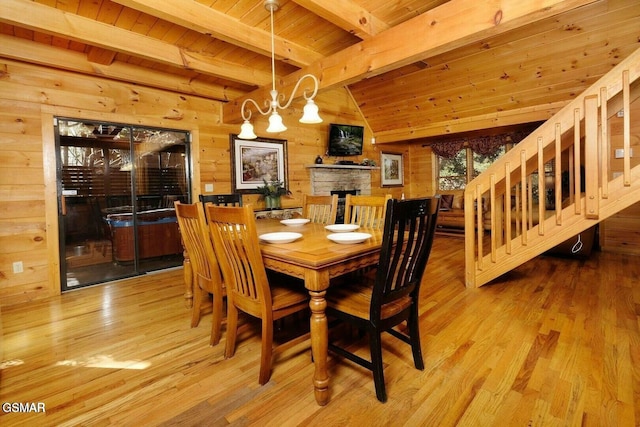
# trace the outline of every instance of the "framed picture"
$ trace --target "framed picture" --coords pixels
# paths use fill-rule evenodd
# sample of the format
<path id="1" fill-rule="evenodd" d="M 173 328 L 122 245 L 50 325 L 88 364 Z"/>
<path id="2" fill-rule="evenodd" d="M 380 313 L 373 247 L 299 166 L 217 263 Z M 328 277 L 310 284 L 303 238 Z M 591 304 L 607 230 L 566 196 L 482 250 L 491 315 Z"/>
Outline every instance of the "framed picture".
<path id="1" fill-rule="evenodd" d="M 288 188 L 287 163 L 287 141 L 283 140 L 260 138 L 249 140 L 240 139 L 237 135 L 231 133 L 230 137 L 232 184 L 233 191 L 239 193 L 257 193 L 256 188 L 264 185 L 264 181 L 270 182 L 275 181 L 282 182 L 285 188 Z"/>
<path id="2" fill-rule="evenodd" d="M 399 153 L 395 153 L 381 152 L 381 187 L 401 186 L 404 185 L 403 155 Z"/>

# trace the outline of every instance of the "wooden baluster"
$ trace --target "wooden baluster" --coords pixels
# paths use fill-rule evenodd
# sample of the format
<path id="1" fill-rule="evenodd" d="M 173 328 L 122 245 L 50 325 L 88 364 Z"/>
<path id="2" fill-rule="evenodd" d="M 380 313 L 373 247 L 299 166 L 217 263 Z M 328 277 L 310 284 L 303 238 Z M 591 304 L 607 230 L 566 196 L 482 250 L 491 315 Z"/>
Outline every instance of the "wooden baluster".
<path id="1" fill-rule="evenodd" d="M 546 207 L 546 186 L 545 181 L 546 175 L 544 157 L 544 144 L 543 137 L 539 136 L 537 140 L 538 150 L 538 200 L 538 235 L 544 235 L 544 222 Z M 531 215 L 531 228 L 532 226 L 532 217 Z"/>
<path id="2" fill-rule="evenodd" d="M 531 188 L 527 183 L 526 150 L 521 150 L 521 202 L 522 230 L 521 237 L 522 245 L 526 247 L 527 241 L 527 209 L 528 211 L 527 202 L 527 188 Z"/>
<path id="3" fill-rule="evenodd" d="M 594 95 L 585 97 L 585 164 L 586 196 L 586 218 L 595 219 L 599 218 L 599 205 L 598 196 L 599 198 L 598 177 L 599 163 L 597 142 L 598 136 L 598 95 Z"/>
<path id="4" fill-rule="evenodd" d="M 554 175 L 555 210 L 556 214 L 556 225 L 562 225 L 562 179 L 561 175 L 562 161 L 561 146 L 562 140 L 561 125 L 557 122 L 555 129 L 555 152 Z"/>
<path id="5" fill-rule="evenodd" d="M 497 213 L 496 206 L 496 177 L 494 173 L 490 177 L 490 209 L 492 226 L 491 241 L 491 260 L 494 264 L 497 260 L 497 243 L 496 234 L 498 234 L 492 231 L 495 229 L 495 224 L 498 218 L 496 218 Z M 483 234 L 482 213 L 484 209 L 483 204 L 483 199 L 481 196 L 478 200 L 478 218 L 479 224 L 478 226 L 480 234 Z M 501 229 L 497 231 L 501 233 Z"/>
<path id="6" fill-rule="evenodd" d="M 511 241 L 512 237 L 511 216 L 511 211 L 512 207 L 511 202 L 511 173 L 510 162 L 505 162 L 505 200 L 504 205 L 505 219 L 503 227 L 505 228 L 505 233 L 506 253 L 511 255 Z"/>
<path id="7" fill-rule="evenodd" d="M 478 243 L 477 242 L 478 248 L 477 247 L 478 255 L 478 269 L 482 271 L 483 265 L 483 255 L 484 257 L 483 248 L 483 233 L 480 226 L 475 229 L 477 229 Z M 476 190 L 474 197 L 477 218 L 476 222 L 479 223 L 481 222 L 481 206 L 482 202 L 481 198 L 482 192 L 482 185 L 477 185 Z M 472 227 L 472 232 L 474 230 Z"/>
<path id="8" fill-rule="evenodd" d="M 623 168 L 624 182 L 625 186 L 631 186 L 630 171 L 630 153 L 631 149 L 630 142 L 630 114 L 631 116 L 630 103 L 629 70 L 624 70 L 622 74 L 623 96 L 623 138 L 624 158 L 623 160 L 624 164 Z"/>
<path id="9" fill-rule="evenodd" d="M 577 215 L 581 214 L 581 197 L 582 189 L 581 182 L 582 178 L 581 161 L 581 136 L 580 129 L 581 113 L 580 109 L 574 109 L 574 141 L 573 148 L 574 152 L 573 161 L 573 166 L 570 170 L 570 178 L 574 178 L 572 182 L 570 180 L 570 190 L 575 197 L 574 204 L 575 208 L 575 212 Z"/>
<path id="10" fill-rule="evenodd" d="M 607 88 L 603 86 L 600 90 L 600 121 L 599 125 L 600 129 L 599 136 L 599 157 L 601 161 L 600 168 L 601 166 L 601 196 L 604 200 L 608 198 L 609 169 L 610 157 L 608 130 Z"/>

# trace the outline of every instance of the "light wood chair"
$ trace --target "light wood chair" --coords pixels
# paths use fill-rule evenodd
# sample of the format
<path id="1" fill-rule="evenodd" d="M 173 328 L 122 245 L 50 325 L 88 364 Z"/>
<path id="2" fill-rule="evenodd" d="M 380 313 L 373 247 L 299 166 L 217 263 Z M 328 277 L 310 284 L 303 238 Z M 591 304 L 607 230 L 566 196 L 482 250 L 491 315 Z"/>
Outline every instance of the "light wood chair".
<path id="1" fill-rule="evenodd" d="M 383 238 L 378 266 L 374 276 L 365 275 L 361 277 L 359 283 L 329 288 L 326 295 L 327 305 L 326 314 L 368 333 L 371 360 L 367 360 L 346 350 L 346 346 L 339 346 L 330 340 L 328 349 L 372 371 L 377 397 L 382 403 L 387 400 L 383 371 L 381 334 L 385 331 L 411 345 L 415 368 L 424 370 L 419 333 L 419 291 L 431 249 L 435 231 L 439 201 L 437 197 L 428 199 L 398 200 L 394 199 L 388 202 Z M 407 332 L 401 332 L 393 327 L 407 321 Z"/>
<path id="2" fill-rule="evenodd" d="M 379 196 L 368 196 L 347 194 L 345 199 L 344 224 L 357 224 L 363 227 L 368 227 L 380 229 L 384 226 L 386 207 L 387 201 L 391 199 L 391 195 Z"/>
<path id="3" fill-rule="evenodd" d="M 191 323 L 191 327 L 197 326 L 200 320 L 203 296 L 205 292 L 213 295 L 212 309 L 213 313 L 210 344 L 215 346 L 220 341 L 223 316 L 223 300 L 226 294 L 226 290 L 222 277 L 219 264 L 214 251 L 213 245 L 205 219 L 202 203 L 184 204 L 177 201 L 174 204 L 179 227 L 184 247 L 189 255 L 190 262 L 192 267 L 194 283 L 193 290 L 193 301 Z"/>
<path id="4" fill-rule="evenodd" d="M 309 195 L 305 194 L 303 197 L 303 207 L 302 212 L 303 218 L 307 218 L 312 222 L 324 224 L 334 224 L 336 220 L 338 200 L 338 195 Z"/>
<path id="5" fill-rule="evenodd" d="M 309 338 L 307 334 L 295 338 L 281 347 L 273 348 L 274 321 L 289 315 L 307 309 L 309 296 L 300 280 L 292 286 L 287 286 L 287 276 L 279 277 L 278 281 L 269 281 L 263 262 L 256 229 L 254 213 L 250 205 L 243 207 L 219 207 L 207 204 L 206 208 L 209 221 L 209 225 L 216 253 L 221 255 L 219 260 L 227 287 L 228 299 L 227 330 L 225 352 L 226 359 L 235 354 L 239 310 L 262 320 L 262 343 L 259 382 L 262 386 L 270 379 L 273 353 Z"/>

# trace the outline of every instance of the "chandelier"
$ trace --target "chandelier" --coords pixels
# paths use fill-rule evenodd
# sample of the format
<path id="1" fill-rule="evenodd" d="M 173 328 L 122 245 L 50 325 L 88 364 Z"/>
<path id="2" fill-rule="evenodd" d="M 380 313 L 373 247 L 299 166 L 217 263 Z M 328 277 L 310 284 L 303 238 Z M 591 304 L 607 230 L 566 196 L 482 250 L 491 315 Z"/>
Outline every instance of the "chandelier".
<path id="1" fill-rule="evenodd" d="M 248 98 L 242 103 L 241 112 L 244 122 L 241 127 L 241 131 L 238 137 L 242 139 L 253 139 L 257 138 L 252 125 L 250 121 L 251 117 L 251 111 L 247 106 L 248 103 L 252 103 L 261 115 L 266 115 L 270 114 L 269 121 L 269 125 L 266 131 L 270 133 L 274 133 L 286 131 L 287 127 L 283 124 L 282 117 L 278 114 L 278 109 L 285 109 L 289 107 L 293 100 L 295 94 L 303 80 L 310 79 L 314 82 L 314 88 L 311 94 L 307 96 L 307 89 L 302 93 L 306 101 L 303 111 L 303 115 L 298 122 L 308 124 L 322 123 L 322 120 L 318 113 L 318 107 L 314 101 L 319 85 L 318 80 L 313 74 L 306 74 L 299 79 L 291 93 L 291 97 L 283 106 L 280 102 L 281 98 L 284 102 L 287 98 L 277 91 L 275 85 L 275 55 L 274 32 L 274 11 L 278 10 L 280 5 L 278 0 L 265 0 L 264 5 L 265 9 L 270 11 L 271 41 L 271 59 L 272 81 L 271 100 L 264 100 L 266 110 L 263 111 L 255 100 Z"/>

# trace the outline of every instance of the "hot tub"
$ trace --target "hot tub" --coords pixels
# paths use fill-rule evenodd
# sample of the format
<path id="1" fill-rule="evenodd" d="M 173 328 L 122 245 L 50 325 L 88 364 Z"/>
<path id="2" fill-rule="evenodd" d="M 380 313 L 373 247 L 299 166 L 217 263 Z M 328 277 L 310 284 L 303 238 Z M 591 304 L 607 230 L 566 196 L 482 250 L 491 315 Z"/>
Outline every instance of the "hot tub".
<path id="1" fill-rule="evenodd" d="M 167 208 L 137 212 L 139 259 L 158 257 L 168 255 L 181 254 L 183 249 L 174 208 Z M 124 213 L 108 214 L 106 220 L 110 227 L 114 259 L 118 262 L 129 262 L 134 260 L 135 251 L 133 236 L 134 224 L 133 213 Z"/>

